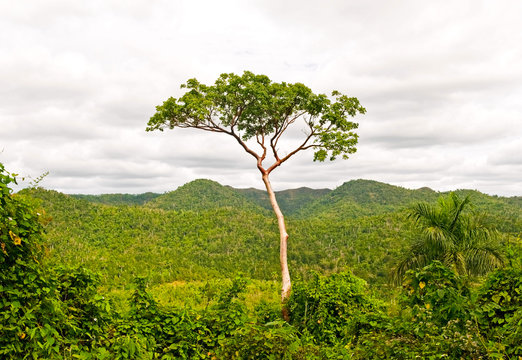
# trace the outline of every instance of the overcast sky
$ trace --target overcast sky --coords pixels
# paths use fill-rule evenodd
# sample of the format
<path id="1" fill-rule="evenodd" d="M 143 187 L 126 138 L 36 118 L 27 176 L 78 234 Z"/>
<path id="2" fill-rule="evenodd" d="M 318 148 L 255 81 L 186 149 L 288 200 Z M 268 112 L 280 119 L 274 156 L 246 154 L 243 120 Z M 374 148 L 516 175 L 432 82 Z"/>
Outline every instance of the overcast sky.
<path id="1" fill-rule="evenodd" d="M 224 135 L 181 129 L 145 133 L 146 123 L 158 105 L 171 96 L 178 97 L 184 92 L 178 86 L 193 77 L 209 85 L 222 73 L 250 71 L 267 75 L 274 81 L 302 82 L 317 93 L 329 93 L 334 89 L 358 98 L 368 113 L 355 119 L 360 123 L 358 152 L 348 160 L 314 164 L 311 151 L 296 157 L 271 174 L 275 190 L 300 187 L 334 188 L 351 179 L 371 179 L 409 188 L 427 186 L 440 191 L 468 188 L 505 196 L 522 195 L 522 0 L 362 1 L 204 0 L 95 0 L 87 1 L 53 0 L 0 1 L 0 160 L 10 171 L 35 178 L 49 170 L 42 186 L 67 193 L 166 192 L 197 178 L 207 178 L 236 187 L 263 187 L 254 159 Z"/>

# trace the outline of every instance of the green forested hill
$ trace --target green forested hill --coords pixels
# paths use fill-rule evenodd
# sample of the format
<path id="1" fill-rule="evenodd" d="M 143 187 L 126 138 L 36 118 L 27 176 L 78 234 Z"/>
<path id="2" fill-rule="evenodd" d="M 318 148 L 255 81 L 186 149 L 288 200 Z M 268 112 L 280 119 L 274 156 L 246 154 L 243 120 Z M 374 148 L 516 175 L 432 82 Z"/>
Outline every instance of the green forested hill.
<path id="1" fill-rule="evenodd" d="M 41 206 L 52 219 L 47 228 L 48 262 L 55 264 L 83 264 L 101 273 L 104 286 L 119 287 L 130 283 L 133 277 L 139 275 L 148 276 L 154 284 L 178 280 L 192 280 L 229 277 L 241 272 L 252 278 L 263 279 L 277 278 L 279 270 L 277 224 L 272 213 L 256 204 L 263 198 L 256 191 L 236 190 L 208 180 L 197 180 L 179 188 L 175 191 L 156 197 L 143 205 L 122 205 L 114 206 L 90 202 L 93 198 L 80 198 L 42 189 L 27 190 L 23 192 L 41 200 Z M 429 189 L 411 190 L 371 181 L 358 180 L 346 183 L 332 191 L 299 189 L 278 194 L 289 203 L 292 198 L 302 205 L 309 199 L 317 199 L 307 205 L 296 206 L 298 216 L 287 215 L 289 238 L 289 262 L 293 276 L 305 277 L 313 270 L 328 272 L 351 268 L 358 275 L 375 284 L 386 284 L 388 274 L 402 252 L 417 237 L 412 225 L 405 217 L 405 209 L 411 202 L 422 201 L 434 202 L 439 194 Z M 516 236 L 521 230 L 520 217 L 521 209 L 508 199 L 462 190 L 462 195 L 471 194 L 476 209 L 487 213 L 488 219 L 502 231 Z"/>
<path id="2" fill-rule="evenodd" d="M 146 207 L 157 208 L 165 210 L 187 210 L 202 211 L 211 209 L 227 207 L 243 209 L 251 211 L 258 211 L 264 212 L 262 208 L 257 205 L 232 188 L 224 186 L 214 181 L 203 179 L 198 179 L 184 185 L 175 190 L 159 196 L 146 203 Z"/>
<path id="3" fill-rule="evenodd" d="M 522 230 L 522 202 L 516 199 L 520 200 L 520 197 L 513 197 L 509 198 L 487 195 L 475 190 L 457 190 L 456 192 L 459 196 L 464 197 L 469 195 L 472 201 L 474 211 L 482 214 L 487 220 L 492 225 L 500 231 L 519 235 Z"/>
<path id="4" fill-rule="evenodd" d="M 434 203 L 442 195 L 448 194 L 448 192 L 440 193 L 425 187 L 413 190 L 369 180 L 351 180 L 305 206 L 295 214 L 300 218 L 329 218 L 344 221 L 349 218 L 356 218 L 401 211 L 418 202 Z M 509 198 L 487 195 L 475 190 L 455 190 L 457 194 L 463 198 L 469 195 L 472 202 L 474 211 L 481 213 L 500 231 L 514 233 L 519 232 L 522 227 L 522 203 L 517 197 Z"/>
<path id="5" fill-rule="evenodd" d="M 41 200 L 41 206 L 52 219 L 47 228 L 46 240 L 49 251 L 48 261 L 54 264 L 84 265 L 103 274 L 103 283 L 109 285 L 131 284 L 134 276 L 150 276 L 153 284 L 181 279 L 186 280 L 227 277 L 242 269 L 249 269 L 248 274 L 261 279 L 270 275 L 271 256 L 277 257 L 277 241 L 272 241 L 271 237 L 277 238 L 277 226 L 272 219 L 256 212 L 232 207 L 195 211 L 172 211 L 140 206 L 111 206 L 94 204 L 52 191 L 37 189 L 23 192 Z"/>
<path id="6" fill-rule="evenodd" d="M 223 186 L 216 182 L 204 179 L 199 179 L 188 183 L 173 191 L 162 194 L 149 192 L 141 194 L 106 194 L 94 195 L 72 194 L 70 196 L 93 203 L 109 205 L 142 205 L 146 204 L 151 207 L 162 208 L 166 210 L 192 210 L 207 209 L 211 207 L 219 207 L 236 206 L 252 208 L 253 204 L 268 210 L 272 210 L 266 191 L 253 188 L 233 188 L 229 186 Z M 332 191 L 328 189 L 314 189 L 304 187 L 295 189 L 276 191 L 278 202 L 283 212 L 288 215 L 294 214 L 313 201 Z"/>
<path id="7" fill-rule="evenodd" d="M 337 188 L 305 206 L 298 212 L 298 216 L 303 218 L 310 217 L 333 217 L 337 219 L 358 218 L 356 217 L 375 215 L 399 210 L 415 202 L 422 201 L 432 202 L 438 198 L 439 194 L 428 188 L 424 188 L 417 190 L 410 190 L 400 187 L 369 180 L 352 180 L 343 184 Z"/>

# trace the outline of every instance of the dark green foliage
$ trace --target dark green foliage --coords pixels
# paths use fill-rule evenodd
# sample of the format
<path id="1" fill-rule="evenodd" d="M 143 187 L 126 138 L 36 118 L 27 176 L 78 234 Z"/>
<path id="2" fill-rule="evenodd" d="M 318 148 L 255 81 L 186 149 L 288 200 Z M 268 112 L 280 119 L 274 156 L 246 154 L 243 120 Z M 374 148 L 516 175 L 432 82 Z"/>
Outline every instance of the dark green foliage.
<path id="1" fill-rule="evenodd" d="M 496 271 L 490 274 L 481 289 L 478 303 L 484 313 L 485 318 L 488 320 L 487 327 L 493 327 L 502 326 L 518 309 L 522 308 L 522 269 L 509 268 Z"/>
<path id="2" fill-rule="evenodd" d="M 522 355 L 522 307 L 519 307 L 513 314 L 510 318 L 508 318 L 505 324 L 499 332 L 500 336 L 497 337 L 497 341 L 501 343 L 503 348 L 505 352 L 511 356 L 517 356 L 520 358 Z"/>
<path id="3" fill-rule="evenodd" d="M 412 316 L 419 317 L 429 313 L 430 319 L 439 325 L 443 326 L 452 320 L 458 320 L 462 322 L 470 319 L 469 299 L 470 291 L 462 279 L 452 271 L 436 260 L 429 265 L 417 271 L 410 270 L 406 275 L 403 284 L 403 293 L 401 299 L 401 304 L 412 309 Z"/>
<path id="4" fill-rule="evenodd" d="M 93 203 L 118 206 L 119 205 L 142 205 L 161 195 L 156 193 L 148 192 L 147 193 L 137 194 L 107 194 L 93 195 L 75 194 L 71 194 L 72 197 L 88 201 Z"/>
<path id="5" fill-rule="evenodd" d="M 472 317 L 470 291 L 464 282 L 455 273 L 438 262 L 433 263 L 417 271 L 410 270 L 406 275 L 400 300 L 401 313 L 397 316 L 385 319 L 375 331 L 367 332 L 360 337 L 358 342 L 354 347 L 355 359 L 375 358 L 382 359 L 411 359 L 415 358 L 432 359 L 446 358 L 455 359 L 468 359 L 483 358 L 490 353 L 496 353 L 485 346 L 482 336 Z"/>
<path id="6" fill-rule="evenodd" d="M 485 346 L 484 341 L 475 325 L 471 321 L 467 321 L 463 324 L 458 320 L 454 320 L 441 327 L 430 321 L 430 316 L 425 316 L 422 321 L 412 322 L 398 318 L 391 318 L 382 331 L 369 332 L 362 335 L 357 343 L 349 353 L 351 359 L 463 359 L 502 359 L 502 355 L 492 345 L 492 349 Z"/>
<path id="7" fill-rule="evenodd" d="M 221 359 L 267 359 L 274 360 L 279 359 L 283 360 L 310 359 L 320 359 L 317 347 L 302 341 L 299 335 L 294 327 L 290 326 L 283 321 L 277 321 L 264 325 L 248 324 L 238 329 L 221 343 L 215 354 L 216 358 Z"/>
<path id="8" fill-rule="evenodd" d="M 56 285 L 58 292 L 58 299 L 59 305 L 66 317 L 66 321 L 62 324 L 60 333 L 63 337 L 62 353 L 67 352 L 72 356 L 72 354 L 81 354 L 82 358 L 87 359 L 96 358 L 92 353 L 103 352 L 108 345 L 114 317 L 113 307 L 105 297 L 98 293 L 99 276 L 84 268 L 70 268 L 60 267 L 55 269 L 52 280 Z"/>
<path id="9" fill-rule="evenodd" d="M 0 185 L 1 191 L 0 206 L 0 234 L 2 251 L 0 265 L 0 358 L 5 359 L 37 358 L 54 359 L 63 359 L 66 353 L 88 353 L 102 345 L 106 336 L 106 330 L 112 316 L 110 304 L 97 294 L 97 277 L 86 269 L 69 269 L 62 267 L 49 271 L 42 266 L 39 260 L 42 254 L 42 235 L 43 229 L 41 221 L 46 218 L 35 210 L 34 201 L 24 196 L 11 196 L 8 185 L 15 180 L 0 164 Z"/>
<path id="10" fill-rule="evenodd" d="M 16 182 L 15 178 L 5 170 L 4 166 L 0 163 L 0 321 L 0 358 L 11 359 L 21 358 L 26 354 L 36 351 L 43 356 L 50 358 L 57 356 L 59 349 L 59 343 L 62 339 L 57 329 L 59 323 L 64 320 L 64 316 L 59 307 L 56 297 L 56 285 L 49 282 L 45 273 L 41 267 L 38 260 L 41 256 L 42 226 L 39 220 L 40 216 L 33 207 L 29 200 L 20 196 L 11 195 L 10 184 Z"/>
<path id="11" fill-rule="evenodd" d="M 303 282 L 295 284 L 288 305 L 291 315 L 291 322 L 299 331 L 308 333 L 318 341 L 333 344 L 343 340 L 348 341 L 358 337 L 363 332 L 377 326 L 381 316 L 378 304 L 367 294 L 365 281 L 354 276 L 349 271 L 328 276 L 314 275 L 311 281 L 304 283 Z"/>
<path id="12" fill-rule="evenodd" d="M 18 261 L 28 262 L 24 265 L 31 267 L 33 263 L 37 263 L 41 255 L 40 248 L 42 241 L 42 236 L 43 228 L 39 218 L 42 215 L 36 211 L 30 198 L 24 198 L 20 196 L 12 195 L 9 184 L 16 183 L 16 178 L 5 170 L 4 166 L 0 162 L 0 252 L 0 262 L 2 269 L 6 270 L 14 266 Z"/>

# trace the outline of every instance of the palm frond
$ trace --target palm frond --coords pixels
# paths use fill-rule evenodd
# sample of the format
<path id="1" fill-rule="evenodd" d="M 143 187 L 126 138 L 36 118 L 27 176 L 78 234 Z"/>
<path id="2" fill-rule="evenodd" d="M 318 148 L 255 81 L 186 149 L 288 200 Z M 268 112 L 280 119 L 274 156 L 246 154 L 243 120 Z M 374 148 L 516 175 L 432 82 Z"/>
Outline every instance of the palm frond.
<path id="1" fill-rule="evenodd" d="M 418 254 L 410 253 L 402 259 L 393 270 L 392 273 L 393 282 L 396 284 L 401 284 L 404 276 L 408 270 L 414 269 L 421 268 L 429 264 L 432 260 L 427 257 L 427 256 L 423 254 Z"/>
<path id="2" fill-rule="evenodd" d="M 422 241 L 424 244 L 424 251 L 432 253 L 440 253 L 451 252 L 455 247 L 455 240 L 451 234 L 443 228 L 437 227 L 429 227 L 424 230 L 424 240 Z"/>
<path id="3" fill-rule="evenodd" d="M 483 247 L 479 248 L 472 248 L 467 250 L 465 254 L 467 266 L 468 274 L 477 276 L 485 274 L 490 271 L 504 266 L 504 259 L 502 254 L 498 248 L 492 247 Z"/>
<path id="4" fill-rule="evenodd" d="M 422 202 L 414 205 L 410 210 L 408 217 L 416 222 L 417 224 L 422 223 L 426 225 L 432 225 L 432 226 L 440 224 L 440 215 L 436 208 L 431 205 L 427 203 Z"/>
<path id="5" fill-rule="evenodd" d="M 414 221 L 421 231 L 421 237 L 412 245 L 408 254 L 397 266 L 394 271 L 396 279 L 400 281 L 407 270 L 421 267 L 427 265 L 434 260 L 438 260 L 459 274 L 479 275 L 487 272 L 497 267 L 503 266 L 503 257 L 495 245 L 498 234 L 483 222 L 483 218 L 473 213 L 464 212 L 467 208 L 472 206 L 470 196 L 461 199 L 456 193 L 452 192 L 448 196 L 439 198 L 437 206 L 433 206 L 427 203 L 419 203 L 411 207 L 408 217 Z"/>
<path id="6" fill-rule="evenodd" d="M 468 194 L 464 200 L 460 200 L 460 199 L 456 193 L 452 192 L 450 194 L 452 208 L 448 210 L 450 210 L 452 214 L 452 218 L 453 218 L 450 224 L 449 229 L 451 231 L 453 231 L 459 220 L 461 214 L 466 206 L 470 203 L 470 198 Z"/>

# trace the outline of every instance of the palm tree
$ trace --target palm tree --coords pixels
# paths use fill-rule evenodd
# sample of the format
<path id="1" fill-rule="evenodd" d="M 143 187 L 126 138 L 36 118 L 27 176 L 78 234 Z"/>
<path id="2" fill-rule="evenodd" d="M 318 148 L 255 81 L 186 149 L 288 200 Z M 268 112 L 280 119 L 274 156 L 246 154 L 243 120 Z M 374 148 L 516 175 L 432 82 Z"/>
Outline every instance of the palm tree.
<path id="1" fill-rule="evenodd" d="M 497 246 L 497 232 L 487 227 L 480 216 L 464 212 L 471 205 L 469 195 L 463 200 L 456 194 L 452 192 L 446 197 L 439 197 L 438 206 L 434 206 L 427 203 L 418 203 L 411 210 L 408 217 L 413 219 L 422 232 L 421 238 L 413 244 L 406 256 L 396 267 L 394 273 L 395 280 L 401 282 L 403 276 L 407 270 L 421 268 L 437 260 L 460 275 L 468 275 L 475 276 L 484 274 L 498 267 L 502 267 L 504 263 L 503 258 Z"/>

